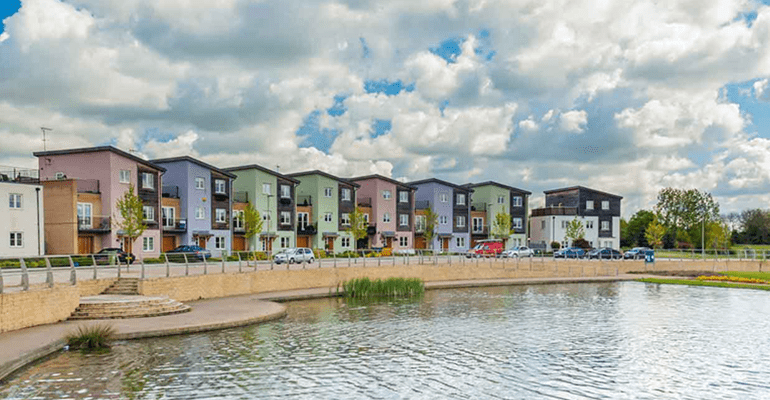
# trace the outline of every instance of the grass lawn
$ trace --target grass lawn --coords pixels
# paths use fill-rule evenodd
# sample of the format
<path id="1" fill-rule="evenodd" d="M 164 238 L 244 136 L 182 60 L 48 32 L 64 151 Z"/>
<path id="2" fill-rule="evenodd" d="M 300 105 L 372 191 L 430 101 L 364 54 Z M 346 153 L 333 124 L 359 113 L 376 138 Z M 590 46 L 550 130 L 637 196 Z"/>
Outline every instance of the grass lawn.
<path id="1" fill-rule="evenodd" d="M 770 272 L 750 272 L 732 271 L 727 272 L 720 272 L 720 274 L 737 277 L 759 279 L 763 280 L 770 281 Z"/>
<path id="2" fill-rule="evenodd" d="M 770 285 L 742 284 L 723 282 L 716 282 L 702 281 L 683 279 L 668 279 L 646 278 L 644 279 L 637 279 L 638 282 L 666 284 L 671 284 L 695 286 L 703 286 L 718 287 L 731 288 L 750 289 L 754 289 L 770 291 Z"/>
<path id="3" fill-rule="evenodd" d="M 743 250 L 747 248 L 757 250 L 766 250 L 770 253 L 770 245 L 765 245 L 743 244 L 735 244 L 731 246 L 732 251 L 733 250 Z"/>

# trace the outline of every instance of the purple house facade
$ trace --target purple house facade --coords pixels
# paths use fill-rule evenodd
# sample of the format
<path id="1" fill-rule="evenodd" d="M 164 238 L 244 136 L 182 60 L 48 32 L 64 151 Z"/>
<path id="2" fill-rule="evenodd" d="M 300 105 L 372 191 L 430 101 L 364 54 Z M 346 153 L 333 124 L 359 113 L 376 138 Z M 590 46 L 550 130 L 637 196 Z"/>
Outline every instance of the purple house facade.
<path id="1" fill-rule="evenodd" d="M 415 195 L 416 227 L 425 226 L 419 219 L 428 207 L 438 216 L 435 233 L 432 243 L 426 243 L 426 247 L 447 252 L 464 252 L 468 250 L 470 245 L 470 195 L 474 190 L 438 179 L 434 178 L 407 183 L 416 189 Z M 416 234 L 420 233 L 418 228 Z"/>

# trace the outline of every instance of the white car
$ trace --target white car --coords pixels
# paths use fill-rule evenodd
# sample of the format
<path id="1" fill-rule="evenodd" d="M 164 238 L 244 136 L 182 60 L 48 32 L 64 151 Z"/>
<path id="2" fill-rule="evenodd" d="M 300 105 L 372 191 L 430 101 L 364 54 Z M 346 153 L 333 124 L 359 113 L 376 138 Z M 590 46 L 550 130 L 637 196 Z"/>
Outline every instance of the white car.
<path id="1" fill-rule="evenodd" d="M 533 250 L 525 246 L 518 246 L 520 247 L 515 247 L 511 249 L 505 250 L 501 255 L 506 258 L 523 257 L 533 257 L 534 254 Z"/>
<path id="2" fill-rule="evenodd" d="M 274 262 L 277 264 L 286 263 L 290 264 L 307 262 L 312 264 L 314 261 L 314 254 L 311 249 L 307 248 L 290 248 L 292 249 L 287 249 L 279 253 L 274 256 Z"/>

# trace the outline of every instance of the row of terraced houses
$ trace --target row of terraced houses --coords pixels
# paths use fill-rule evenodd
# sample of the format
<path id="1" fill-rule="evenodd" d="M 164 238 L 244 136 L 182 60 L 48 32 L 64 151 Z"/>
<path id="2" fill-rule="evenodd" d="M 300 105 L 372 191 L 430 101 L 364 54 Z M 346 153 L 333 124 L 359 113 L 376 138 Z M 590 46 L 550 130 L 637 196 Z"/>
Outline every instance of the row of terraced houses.
<path id="1" fill-rule="evenodd" d="M 0 169 L 0 195 L 8 197 L 8 210 L 0 210 L 0 230 L 7 231 L 0 247 L 0 256 L 22 256 L 44 254 L 92 254 L 104 248 L 129 248 L 129 243 L 115 223 L 118 201 L 132 186 L 141 199 L 146 230 L 130 247 L 138 256 L 153 257 L 181 245 L 197 245 L 218 254 L 244 250 L 273 251 L 294 247 L 307 247 L 336 252 L 370 248 L 390 248 L 396 253 L 429 248 L 450 252 L 465 252 L 478 241 L 493 237 L 493 222 L 499 213 L 510 215 L 511 235 L 505 239 L 506 247 L 526 245 L 548 248 L 553 240 L 568 245 L 564 238 L 565 224 L 577 216 L 585 222 L 587 240 L 597 247 L 619 247 L 620 196 L 578 186 L 546 192 L 545 208 L 528 210 L 529 191 L 492 181 L 472 184 L 456 184 L 435 178 L 404 183 L 381 175 L 342 178 L 318 170 L 285 174 L 254 164 L 222 169 L 188 156 L 146 160 L 111 146 L 88 148 L 36 152 L 39 168 L 31 171 Z M 264 219 L 262 232 L 246 241 L 244 211 L 248 203 L 252 203 Z M 349 230 L 350 216 L 358 206 L 367 224 L 367 237 L 355 242 Z M 429 208 L 438 215 L 434 237 L 431 244 L 425 241 L 425 213 Z"/>

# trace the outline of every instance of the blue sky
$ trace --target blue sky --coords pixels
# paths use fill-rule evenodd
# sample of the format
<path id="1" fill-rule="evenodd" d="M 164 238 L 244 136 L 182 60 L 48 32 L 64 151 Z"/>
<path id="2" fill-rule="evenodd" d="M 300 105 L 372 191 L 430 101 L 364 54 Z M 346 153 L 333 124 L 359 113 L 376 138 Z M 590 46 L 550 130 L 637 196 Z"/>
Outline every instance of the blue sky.
<path id="1" fill-rule="evenodd" d="M 17 12 L 21 6 L 21 2 L 16 0 L 2 0 L 0 3 L 0 21 L 13 14 Z M 3 26 L 0 26 L 0 32 L 5 29 Z"/>

